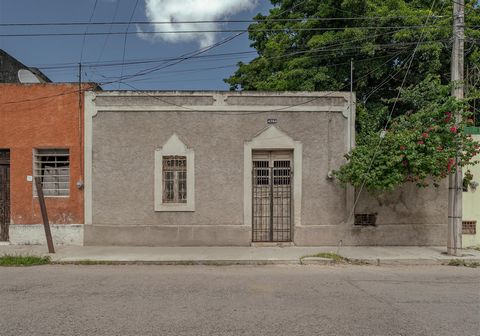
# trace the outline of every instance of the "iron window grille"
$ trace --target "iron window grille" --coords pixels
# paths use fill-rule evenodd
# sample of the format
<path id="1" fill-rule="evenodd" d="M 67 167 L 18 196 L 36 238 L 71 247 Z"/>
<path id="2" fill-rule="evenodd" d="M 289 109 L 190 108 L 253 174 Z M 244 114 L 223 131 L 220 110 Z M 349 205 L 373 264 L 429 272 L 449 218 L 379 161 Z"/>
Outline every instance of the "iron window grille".
<path id="1" fill-rule="evenodd" d="M 36 149 L 34 153 L 34 177 L 40 177 L 44 194 L 46 197 L 59 196 L 69 196 L 70 188 L 70 164 L 69 149 Z M 34 196 L 37 196 L 37 191 L 35 186 L 34 189 Z"/>
<path id="2" fill-rule="evenodd" d="M 163 172 L 163 203 L 187 203 L 187 161 L 186 156 L 163 156 L 162 160 Z"/>

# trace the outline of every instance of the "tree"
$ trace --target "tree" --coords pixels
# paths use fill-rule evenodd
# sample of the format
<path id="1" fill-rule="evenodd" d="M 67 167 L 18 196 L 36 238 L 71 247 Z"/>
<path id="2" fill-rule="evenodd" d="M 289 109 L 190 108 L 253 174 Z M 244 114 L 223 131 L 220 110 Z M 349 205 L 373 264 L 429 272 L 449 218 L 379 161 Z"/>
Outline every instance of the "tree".
<path id="1" fill-rule="evenodd" d="M 323 91 L 348 90 L 350 85 L 350 59 L 354 61 L 355 75 L 353 88 L 357 96 L 357 147 L 347 155 L 347 163 L 335 174 L 340 181 L 358 186 L 364 185 L 370 191 L 390 191 L 404 182 L 415 182 L 419 186 L 438 185 L 438 181 L 454 171 L 456 149 L 462 152 L 459 164 L 463 166 L 470 164 L 474 155 L 479 151 L 478 144 L 464 134 L 463 129 L 475 112 L 475 104 L 471 104 L 473 97 L 480 95 L 475 75 L 468 89 L 469 99 L 460 102 L 450 96 L 450 64 L 452 45 L 452 0 L 303 0 L 271 0 L 274 7 L 267 16 L 257 15 L 254 23 L 249 26 L 249 36 L 259 55 L 249 63 L 239 63 L 236 72 L 226 80 L 232 90 L 288 90 Z M 465 60 L 466 68 L 480 76 L 480 10 L 478 0 L 466 0 L 466 55 Z M 456 110 L 463 110 L 463 120 L 457 123 L 452 116 Z M 387 125 L 385 134 L 380 132 Z"/>
<path id="2" fill-rule="evenodd" d="M 359 104 L 365 107 L 369 113 L 385 119 L 386 115 L 380 112 L 391 105 L 391 99 L 397 95 L 398 89 L 406 72 L 416 44 L 420 43 L 410 68 L 405 86 L 417 84 L 427 76 L 440 74 L 440 79 L 443 84 L 450 82 L 450 66 L 452 23 L 452 0 L 436 0 L 432 9 L 432 0 L 271 0 L 274 7 L 267 16 L 259 15 L 255 17 L 256 23 L 249 25 L 249 36 L 253 46 L 258 52 L 258 56 L 249 63 L 239 63 L 236 72 L 226 80 L 232 90 L 285 90 L 328 91 L 349 89 L 350 59 L 354 61 L 355 73 L 354 88 Z M 466 68 L 480 69 L 480 11 L 476 0 L 466 0 L 466 27 L 467 44 Z M 395 115 L 405 114 L 405 110 L 400 105 L 395 111 Z"/>

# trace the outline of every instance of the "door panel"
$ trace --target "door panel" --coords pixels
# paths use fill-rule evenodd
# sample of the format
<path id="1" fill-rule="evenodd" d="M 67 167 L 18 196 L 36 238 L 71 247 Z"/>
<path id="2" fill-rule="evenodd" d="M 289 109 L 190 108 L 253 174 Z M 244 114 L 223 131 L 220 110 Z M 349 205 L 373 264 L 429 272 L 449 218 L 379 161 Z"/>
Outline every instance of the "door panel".
<path id="1" fill-rule="evenodd" d="M 0 150 L 0 241 L 8 241 L 9 239 L 10 210 L 10 154 L 9 150 Z"/>
<path id="2" fill-rule="evenodd" d="M 292 235 L 291 204 L 292 193 L 291 184 L 292 177 L 291 162 L 291 152 L 253 152 L 253 170 L 252 174 L 253 178 L 253 191 L 252 196 L 253 214 L 252 241 L 257 242 L 288 242 L 292 240 Z"/>

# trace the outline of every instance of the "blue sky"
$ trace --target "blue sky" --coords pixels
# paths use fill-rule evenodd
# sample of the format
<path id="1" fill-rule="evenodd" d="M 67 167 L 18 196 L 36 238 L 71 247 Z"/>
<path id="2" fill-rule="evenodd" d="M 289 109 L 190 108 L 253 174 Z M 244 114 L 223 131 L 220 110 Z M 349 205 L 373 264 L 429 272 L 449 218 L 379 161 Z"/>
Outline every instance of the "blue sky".
<path id="1" fill-rule="evenodd" d="M 78 80 L 78 64 L 82 57 L 82 63 L 98 63 L 116 61 L 122 64 L 125 34 L 105 36 L 87 36 L 83 44 L 84 36 L 10 37 L 0 36 L 0 48 L 11 54 L 26 65 L 38 67 L 54 81 L 65 81 L 69 82 Z M 256 56 L 255 52 L 225 56 L 206 57 L 189 60 L 129 81 L 137 89 L 177 90 L 220 90 L 229 88 L 222 80 L 232 74 L 238 61 L 248 61 Z M 174 17 L 176 21 L 219 19 L 250 19 L 259 12 L 266 13 L 272 6 L 269 0 L 140 0 L 131 21 L 161 21 L 166 17 Z M 96 0 L 0 0 L 0 23 L 89 22 Z M 141 60 L 157 61 L 160 59 L 177 57 L 233 35 L 233 33 L 219 33 L 214 36 L 208 34 L 184 36 L 168 35 L 168 41 L 157 38 L 161 35 L 150 35 L 147 39 L 137 34 L 128 35 L 124 58 L 126 62 Z M 91 22 L 112 22 L 117 7 L 115 21 L 129 22 L 136 0 L 98 0 Z M 87 28 L 83 26 L 39 27 L 4 27 L 0 28 L 0 35 L 42 33 L 84 33 Z M 84 66 L 83 79 L 100 82 L 116 81 L 122 72 L 122 65 L 106 67 Z M 221 46 L 202 54 L 207 55 L 253 51 L 246 33 Z M 188 30 L 244 29 L 249 23 L 230 23 L 217 26 L 182 26 L 175 29 Z M 166 63 L 126 64 L 123 69 L 123 75 L 128 75 Z M 127 25 L 105 25 L 97 26 L 89 25 L 88 32 L 124 32 Z M 142 26 L 130 25 L 129 32 L 139 31 L 168 30 L 169 26 Z M 119 83 L 103 86 L 107 89 L 119 89 Z M 120 89 L 132 89 L 121 84 Z M 154 41 L 150 36 L 158 36 Z"/>

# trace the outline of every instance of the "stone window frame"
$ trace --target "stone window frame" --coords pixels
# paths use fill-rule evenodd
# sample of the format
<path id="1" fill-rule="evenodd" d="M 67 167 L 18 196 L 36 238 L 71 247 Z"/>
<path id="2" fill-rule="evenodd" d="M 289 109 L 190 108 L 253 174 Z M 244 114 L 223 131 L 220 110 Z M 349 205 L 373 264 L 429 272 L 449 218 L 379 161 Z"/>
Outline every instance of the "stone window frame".
<path id="1" fill-rule="evenodd" d="M 194 153 L 193 149 L 189 148 L 182 142 L 175 132 L 162 147 L 155 150 L 154 171 L 154 210 L 160 212 L 195 211 L 195 194 Z M 163 195 L 163 158 L 166 156 L 186 156 L 187 196 L 186 202 L 180 203 L 164 202 Z"/>

